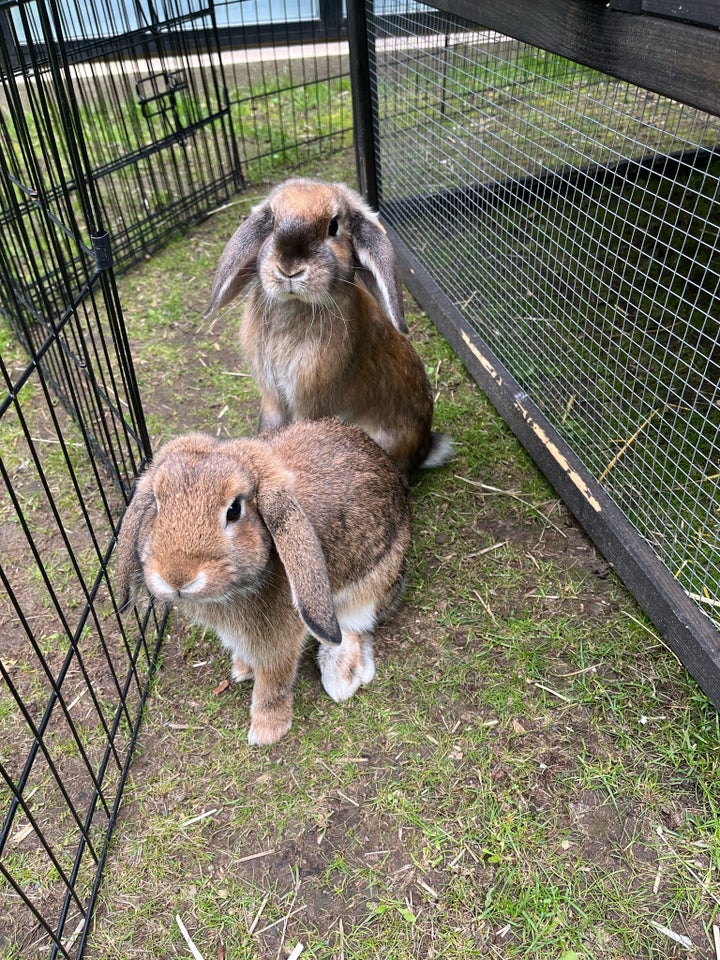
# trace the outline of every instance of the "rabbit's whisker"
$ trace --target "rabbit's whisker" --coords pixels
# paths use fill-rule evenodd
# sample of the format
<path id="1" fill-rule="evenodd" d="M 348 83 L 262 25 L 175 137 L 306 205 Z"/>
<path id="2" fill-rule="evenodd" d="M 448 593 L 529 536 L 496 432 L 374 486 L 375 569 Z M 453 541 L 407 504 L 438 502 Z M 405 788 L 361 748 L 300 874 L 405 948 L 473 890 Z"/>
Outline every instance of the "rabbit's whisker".
<path id="1" fill-rule="evenodd" d="M 336 310 L 331 315 L 342 322 L 344 327 L 345 339 L 349 341 L 349 333 L 350 319 L 346 313 L 341 308 L 334 297 L 328 292 L 325 295 L 325 299 L 328 304 L 328 311 L 331 305 Z"/>

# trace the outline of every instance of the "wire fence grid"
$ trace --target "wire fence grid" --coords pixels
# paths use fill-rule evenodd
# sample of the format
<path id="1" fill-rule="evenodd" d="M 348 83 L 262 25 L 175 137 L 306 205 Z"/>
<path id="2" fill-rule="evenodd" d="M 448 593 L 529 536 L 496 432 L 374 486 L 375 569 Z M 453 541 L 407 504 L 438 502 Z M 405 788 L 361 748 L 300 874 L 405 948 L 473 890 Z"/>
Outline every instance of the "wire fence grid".
<path id="1" fill-rule="evenodd" d="M 316 4 L 307 0 L 223 0 L 214 4 L 218 35 L 228 87 L 228 97 L 242 166 L 249 181 L 256 181 L 269 173 L 322 157 L 352 145 L 353 133 L 350 81 L 343 0 L 321 0 Z M 253 40 L 261 40 L 262 46 L 254 45 Z"/>
<path id="2" fill-rule="evenodd" d="M 0 326 L 0 371 L 3 389 L 0 399 L 0 577 L 3 587 L 0 597 L 0 952 L 11 957 L 69 956 L 84 943 L 97 881 L 103 864 L 162 631 L 149 609 L 139 629 L 121 619 L 107 572 L 114 538 L 134 477 L 150 454 L 111 275 L 96 266 L 80 241 L 72 268 L 61 271 L 68 301 L 61 315 L 50 311 L 43 327 L 36 311 L 15 299 L 18 340 L 6 320 Z M 35 218 L 35 235 L 51 247 L 62 232 L 62 249 L 72 242 L 50 216 Z M 14 296 L 4 256 L 0 271 L 4 295 Z M 84 278 L 77 263 L 86 264 Z"/>
<path id="3" fill-rule="evenodd" d="M 287 16 L 287 6 L 255 7 L 264 39 L 275 45 L 261 55 L 242 48 L 237 4 L 169 0 L 162 7 L 128 0 L 99 4 L 13 0 L 0 13 L 0 582 L 0 956 L 81 958 L 111 836 L 165 624 L 151 608 L 121 618 L 108 573 L 116 535 L 135 477 L 152 455 L 115 277 L 185 227 L 228 200 L 250 178 L 348 146 L 352 134 L 345 45 L 328 46 L 328 26 L 298 5 L 298 15 L 315 17 L 296 37 L 292 24 L 271 19 Z M 279 46 L 295 38 L 305 41 L 300 51 Z"/>
<path id="4" fill-rule="evenodd" d="M 71 956 L 83 949 L 92 907 L 162 631 L 149 610 L 137 631 L 121 620 L 107 574 L 114 538 L 135 474 L 149 456 L 149 446 L 111 267 L 112 258 L 101 191 L 89 168 L 87 145 L 83 137 L 83 101 L 76 98 L 62 47 L 34 45 L 23 68 L 11 69 L 6 30 L 3 35 L 3 98 L 0 133 L 2 207 L 0 257 L 0 371 L 4 388 L 0 397 L 0 525 L 2 593 L 0 599 L 0 948 L 7 956 Z"/>
<path id="5" fill-rule="evenodd" d="M 720 214 L 720 118 L 420 4 L 400 2 L 384 4 L 381 16 L 368 11 L 369 53 L 373 80 L 374 126 L 381 209 L 387 222 L 596 478 L 706 616 L 720 627 L 720 440 L 720 252 L 717 245 Z"/>

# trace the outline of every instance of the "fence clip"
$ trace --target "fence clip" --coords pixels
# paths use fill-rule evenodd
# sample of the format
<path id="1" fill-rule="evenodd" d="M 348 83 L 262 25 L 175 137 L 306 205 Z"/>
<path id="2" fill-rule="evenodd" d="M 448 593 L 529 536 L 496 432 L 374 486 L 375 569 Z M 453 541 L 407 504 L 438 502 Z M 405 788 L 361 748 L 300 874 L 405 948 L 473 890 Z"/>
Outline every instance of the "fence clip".
<path id="1" fill-rule="evenodd" d="M 91 240 L 92 248 L 96 263 L 96 267 L 98 271 L 102 271 L 110 269 L 112 265 L 112 253 L 109 234 L 106 231 L 99 234 L 91 234 Z"/>

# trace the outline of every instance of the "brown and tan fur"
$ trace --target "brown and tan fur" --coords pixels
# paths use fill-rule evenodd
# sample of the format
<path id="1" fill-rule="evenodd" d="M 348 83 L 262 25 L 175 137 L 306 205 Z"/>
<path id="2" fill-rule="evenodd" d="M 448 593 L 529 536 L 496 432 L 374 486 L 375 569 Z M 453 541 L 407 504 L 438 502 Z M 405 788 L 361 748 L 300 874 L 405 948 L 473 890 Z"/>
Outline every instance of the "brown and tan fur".
<path id="1" fill-rule="evenodd" d="M 280 185 L 253 211 L 230 240 L 218 266 L 208 309 L 209 316 L 243 292 L 247 297 L 241 333 L 241 347 L 261 392 L 260 429 L 268 429 L 304 418 L 336 416 L 365 430 L 392 458 L 405 477 L 418 466 L 437 466 L 452 453 L 448 439 L 432 431 L 433 395 L 423 363 L 407 336 L 399 271 L 393 250 L 375 216 L 356 192 L 344 185 L 295 178 Z"/>
<path id="2" fill-rule="evenodd" d="M 221 441 L 203 434 L 185 434 L 162 447 L 138 482 L 118 539 L 118 585 L 122 607 L 129 604 L 135 589 L 142 586 L 159 601 L 177 604 L 194 622 L 212 628 L 233 656 L 233 679 L 254 679 L 249 742 L 256 744 L 275 742 L 291 728 L 292 687 L 307 632 L 321 640 L 318 658 L 323 686 L 335 700 L 346 699 L 373 677 L 372 634 L 375 625 L 390 613 L 401 592 L 410 537 L 409 509 L 401 479 L 389 458 L 364 432 L 334 419 L 302 422 L 252 439 Z"/>

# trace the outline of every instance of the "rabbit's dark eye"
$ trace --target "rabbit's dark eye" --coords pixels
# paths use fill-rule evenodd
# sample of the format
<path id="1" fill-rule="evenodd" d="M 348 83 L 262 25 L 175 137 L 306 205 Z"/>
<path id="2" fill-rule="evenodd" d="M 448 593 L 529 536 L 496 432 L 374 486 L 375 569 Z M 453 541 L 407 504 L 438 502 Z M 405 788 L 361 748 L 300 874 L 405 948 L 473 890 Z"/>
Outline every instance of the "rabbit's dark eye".
<path id="1" fill-rule="evenodd" d="M 328 230 L 328 234 L 330 237 L 334 237 L 337 235 L 339 227 L 339 223 L 337 218 L 333 218 L 329 221 Z"/>
<path id="2" fill-rule="evenodd" d="M 244 504 L 243 498 L 238 495 L 232 502 L 228 508 L 226 514 L 226 523 L 230 524 L 236 522 L 242 516 Z"/>

